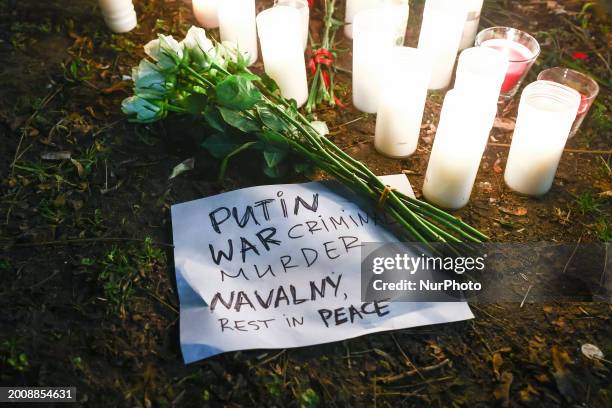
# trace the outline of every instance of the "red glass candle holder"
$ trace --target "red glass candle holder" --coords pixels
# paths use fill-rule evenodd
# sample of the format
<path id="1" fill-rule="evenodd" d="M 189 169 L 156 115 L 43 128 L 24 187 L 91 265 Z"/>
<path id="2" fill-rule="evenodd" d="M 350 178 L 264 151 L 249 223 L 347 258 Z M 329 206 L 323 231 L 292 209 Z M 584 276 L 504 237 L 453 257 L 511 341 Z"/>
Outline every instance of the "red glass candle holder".
<path id="1" fill-rule="evenodd" d="M 480 32 L 476 38 L 475 45 L 493 48 L 502 52 L 508 57 L 509 65 L 505 79 L 502 85 L 501 96 L 504 99 L 511 99 L 516 93 L 527 74 L 540 53 L 540 46 L 536 39 L 530 35 L 517 29 L 506 27 L 491 27 Z"/>

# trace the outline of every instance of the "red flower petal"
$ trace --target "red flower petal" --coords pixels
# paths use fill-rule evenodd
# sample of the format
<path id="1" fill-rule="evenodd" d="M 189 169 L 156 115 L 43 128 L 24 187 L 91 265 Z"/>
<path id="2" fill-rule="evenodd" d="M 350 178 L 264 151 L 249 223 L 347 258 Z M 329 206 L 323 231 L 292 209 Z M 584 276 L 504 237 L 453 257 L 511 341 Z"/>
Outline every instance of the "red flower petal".
<path id="1" fill-rule="evenodd" d="M 587 54 L 583 52 L 577 52 L 579 51 L 572 53 L 572 58 L 576 60 L 584 60 L 588 59 L 588 54 Z"/>

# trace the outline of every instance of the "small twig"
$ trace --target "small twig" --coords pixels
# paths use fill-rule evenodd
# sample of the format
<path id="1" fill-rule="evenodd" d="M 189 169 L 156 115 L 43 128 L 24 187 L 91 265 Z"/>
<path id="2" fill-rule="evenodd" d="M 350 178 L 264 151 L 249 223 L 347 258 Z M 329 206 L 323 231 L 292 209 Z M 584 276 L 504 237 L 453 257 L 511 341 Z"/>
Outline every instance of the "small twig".
<path id="1" fill-rule="evenodd" d="M 330 131 L 339 129 L 364 119 L 368 116 L 367 115 L 363 115 L 361 116 L 344 123 L 337 125 L 330 129 Z"/>
<path id="2" fill-rule="evenodd" d="M 151 292 L 147 292 L 149 295 L 170 309 L 177 314 L 179 314 L 179 311 L 174 307 L 162 299 Z"/>
<path id="3" fill-rule="evenodd" d="M 426 380 L 426 379 L 421 373 L 419 370 L 412 362 L 401 347 L 399 343 L 395 337 L 393 333 L 391 333 L 391 336 L 394 342 L 408 365 L 412 367 L 414 371 L 418 374 L 421 379 Z"/>
<path id="4" fill-rule="evenodd" d="M 254 366 L 253 367 L 261 366 L 270 362 L 276 359 L 282 355 L 286 352 L 286 349 L 283 349 L 278 353 L 262 361 Z"/>
<path id="5" fill-rule="evenodd" d="M 565 273 L 576 253 L 580 245 L 580 244 L 582 237 L 583 236 L 580 236 L 576 244 L 572 253 L 566 263 L 561 274 L 565 274 Z"/>
<path id="6" fill-rule="evenodd" d="M 605 278 L 607 270 L 608 254 L 608 244 L 606 241 L 605 245 L 606 247 L 605 251 L 603 268 L 600 280 L 600 286 L 603 288 L 606 280 Z"/>
<path id="7" fill-rule="evenodd" d="M 447 358 L 438 363 L 430 366 L 424 367 L 419 370 L 415 369 L 399 374 L 393 376 L 378 378 L 380 380 L 384 383 L 388 383 L 397 381 L 414 375 L 418 373 L 425 382 L 431 382 L 422 376 L 420 372 L 429 372 L 435 370 L 444 366 L 450 363 L 450 360 Z"/>
<path id="8" fill-rule="evenodd" d="M 520 305 L 520 308 L 522 308 L 526 300 L 529 293 L 533 286 L 533 284 L 531 284 L 528 288 L 522 301 Z"/>

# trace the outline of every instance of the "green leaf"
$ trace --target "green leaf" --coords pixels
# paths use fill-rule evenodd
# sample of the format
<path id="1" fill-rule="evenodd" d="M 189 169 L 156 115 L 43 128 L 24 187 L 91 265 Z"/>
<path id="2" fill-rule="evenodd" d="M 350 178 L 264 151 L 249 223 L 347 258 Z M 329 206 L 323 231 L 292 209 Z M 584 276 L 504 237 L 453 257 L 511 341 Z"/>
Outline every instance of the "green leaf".
<path id="1" fill-rule="evenodd" d="M 263 84 L 268 90 L 269 91 L 273 93 L 279 90 L 279 88 L 275 81 L 268 75 L 264 73 L 263 73 L 261 77 L 261 81 Z"/>
<path id="2" fill-rule="evenodd" d="M 231 75 L 216 85 L 215 89 L 218 103 L 228 109 L 243 110 L 247 110 L 253 107 L 257 102 L 261 100 L 261 92 L 252 84 L 251 80 L 245 77 L 237 75 Z"/>
<path id="3" fill-rule="evenodd" d="M 272 167 L 264 166 L 264 171 L 263 169 L 264 174 L 271 178 L 277 178 L 281 177 L 282 174 L 278 166 Z"/>
<path id="4" fill-rule="evenodd" d="M 311 171 L 312 167 L 311 164 L 307 163 L 296 163 L 294 166 L 294 171 L 299 174 L 303 173 L 307 173 Z"/>
<path id="5" fill-rule="evenodd" d="M 206 107 L 203 113 L 206 121 L 210 127 L 223 133 L 225 130 L 224 120 L 219 111 L 215 106 L 210 105 Z"/>
<path id="6" fill-rule="evenodd" d="M 276 167 L 282 160 L 287 154 L 287 152 L 282 150 L 269 147 L 263 153 L 265 161 L 268 167 Z"/>
<path id="7" fill-rule="evenodd" d="M 200 94 L 190 94 L 186 99 L 186 107 L 188 112 L 195 116 L 199 116 L 204 109 L 205 109 L 208 102 L 208 98 L 204 95 Z"/>
<path id="8" fill-rule="evenodd" d="M 252 81 L 258 81 L 262 79 L 257 75 L 254 74 L 250 72 L 241 72 L 237 74 L 235 74 L 247 80 Z"/>
<path id="9" fill-rule="evenodd" d="M 241 145 L 236 142 L 227 134 L 221 133 L 217 133 L 207 138 L 201 145 L 208 150 L 212 156 L 218 159 L 221 159 L 225 157 Z"/>
<path id="10" fill-rule="evenodd" d="M 193 170 L 195 164 L 195 160 L 193 157 L 185 160 L 176 166 L 174 168 L 169 178 L 169 180 L 170 180 L 178 176 L 183 173 L 188 171 Z"/>
<path id="11" fill-rule="evenodd" d="M 226 123 L 244 132 L 254 132 L 260 130 L 260 125 L 253 120 L 246 117 L 242 114 L 233 110 L 219 107 L 219 111 L 220 113 Z"/>
<path id="12" fill-rule="evenodd" d="M 277 132 L 270 131 L 268 130 L 264 130 L 263 132 L 259 133 L 259 138 L 266 144 L 285 146 L 287 143 L 287 141 L 283 135 Z"/>
<path id="13" fill-rule="evenodd" d="M 259 107 L 258 105 L 257 110 L 259 117 L 265 126 L 271 130 L 276 132 L 280 132 L 287 129 L 287 125 L 280 118 L 267 107 Z"/>
<path id="14" fill-rule="evenodd" d="M 218 181 L 222 181 L 225 175 L 228 163 L 231 158 L 245 150 L 256 146 L 260 142 L 251 141 L 253 142 L 248 142 L 241 145 L 232 151 L 228 154 L 226 156 L 221 163 Z"/>

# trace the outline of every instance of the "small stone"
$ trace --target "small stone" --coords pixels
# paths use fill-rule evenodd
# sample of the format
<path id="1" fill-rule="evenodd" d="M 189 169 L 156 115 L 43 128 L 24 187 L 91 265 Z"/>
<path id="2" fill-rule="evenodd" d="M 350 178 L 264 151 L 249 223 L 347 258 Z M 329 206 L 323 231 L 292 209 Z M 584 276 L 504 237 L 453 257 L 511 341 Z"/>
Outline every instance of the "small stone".
<path id="1" fill-rule="evenodd" d="M 581 350 L 582 352 L 587 358 L 592 359 L 603 359 L 604 355 L 602 351 L 595 345 L 587 343 L 586 343 L 581 346 Z"/>

